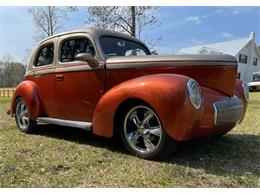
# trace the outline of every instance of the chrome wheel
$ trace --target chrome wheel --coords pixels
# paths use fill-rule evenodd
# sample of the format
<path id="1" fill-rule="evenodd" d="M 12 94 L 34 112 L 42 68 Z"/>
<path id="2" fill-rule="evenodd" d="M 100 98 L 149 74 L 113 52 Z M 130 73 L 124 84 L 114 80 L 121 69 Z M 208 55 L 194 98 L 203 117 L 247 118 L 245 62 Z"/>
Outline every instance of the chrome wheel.
<path id="1" fill-rule="evenodd" d="M 28 115 L 28 111 L 27 107 L 25 103 L 21 98 L 17 103 L 16 106 L 16 111 L 15 113 L 17 124 L 18 125 L 20 129 L 28 129 L 28 128 L 30 124 L 30 120 Z"/>
<path id="2" fill-rule="evenodd" d="M 132 149 L 137 152 L 144 154 L 149 154 L 155 151 L 160 145 L 162 138 L 162 126 L 159 119 L 157 115 L 153 110 L 146 106 L 142 105 L 138 105 L 129 110 L 124 119 L 124 135 L 127 142 Z"/>

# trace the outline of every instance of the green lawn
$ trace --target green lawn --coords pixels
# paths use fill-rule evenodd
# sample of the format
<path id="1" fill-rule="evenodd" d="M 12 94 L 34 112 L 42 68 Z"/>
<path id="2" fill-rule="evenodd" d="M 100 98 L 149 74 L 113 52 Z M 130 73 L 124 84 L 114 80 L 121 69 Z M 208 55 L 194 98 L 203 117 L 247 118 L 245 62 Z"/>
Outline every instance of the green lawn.
<path id="1" fill-rule="evenodd" d="M 260 92 L 250 93 L 250 104 L 244 121 L 228 134 L 220 138 L 197 140 L 181 144 L 178 154 L 162 162 L 157 162 L 140 159 L 128 154 L 118 138 L 108 139 L 95 136 L 81 130 L 45 125 L 40 126 L 36 134 L 27 135 L 19 132 L 15 125 L 14 119 L 7 116 L 5 111 L 9 108 L 10 99 L 4 98 L 0 98 L 0 187 L 260 187 Z"/>

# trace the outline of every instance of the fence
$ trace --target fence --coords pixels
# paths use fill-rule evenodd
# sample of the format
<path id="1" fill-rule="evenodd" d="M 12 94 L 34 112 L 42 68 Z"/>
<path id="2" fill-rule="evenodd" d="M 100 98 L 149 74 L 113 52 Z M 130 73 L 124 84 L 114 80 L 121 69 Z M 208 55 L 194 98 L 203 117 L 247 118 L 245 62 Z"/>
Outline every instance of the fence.
<path id="1" fill-rule="evenodd" d="M 0 97 L 12 97 L 15 90 L 15 88 L 0 88 Z"/>

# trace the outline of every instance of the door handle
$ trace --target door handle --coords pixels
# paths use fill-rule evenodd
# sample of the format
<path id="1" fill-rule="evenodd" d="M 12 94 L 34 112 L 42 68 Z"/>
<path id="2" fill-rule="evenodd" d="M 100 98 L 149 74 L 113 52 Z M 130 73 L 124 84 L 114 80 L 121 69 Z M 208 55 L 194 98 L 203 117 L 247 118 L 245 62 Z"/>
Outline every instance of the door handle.
<path id="1" fill-rule="evenodd" d="M 61 74 L 57 74 L 59 75 L 55 75 L 56 81 L 63 81 L 63 75 Z"/>

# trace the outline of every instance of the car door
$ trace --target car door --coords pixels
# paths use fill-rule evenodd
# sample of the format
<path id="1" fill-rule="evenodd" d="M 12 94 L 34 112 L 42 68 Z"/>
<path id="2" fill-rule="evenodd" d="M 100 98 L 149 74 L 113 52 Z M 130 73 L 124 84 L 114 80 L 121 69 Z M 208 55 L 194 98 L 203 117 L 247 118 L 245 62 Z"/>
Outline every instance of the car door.
<path id="1" fill-rule="evenodd" d="M 94 110 L 97 103 L 103 93 L 104 87 L 105 71 L 104 66 L 99 65 L 96 67 L 92 67 L 85 61 L 78 61 L 74 60 L 75 55 L 79 53 L 88 53 L 95 58 L 97 54 L 97 52 L 93 43 L 88 35 L 84 33 L 76 33 L 78 34 L 69 35 L 61 37 L 59 41 L 59 47 L 58 58 L 55 71 L 54 94 L 55 98 L 55 102 L 56 118 L 69 120 L 84 121 L 91 122 L 92 120 Z"/>
<path id="2" fill-rule="evenodd" d="M 43 116 L 53 117 L 55 112 L 53 108 L 54 101 L 53 96 L 54 79 L 55 63 L 55 55 L 56 43 L 55 39 L 54 39 L 43 42 L 39 45 L 34 51 L 32 56 L 34 56 L 31 61 L 30 64 L 30 71 L 28 75 L 27 73 L 28 78 L 27 79 L 32 81 L 36 83 L 38 90 L 38 94 L 40 98 L 41 107 L 43 112 L 40 114 Z"/>

